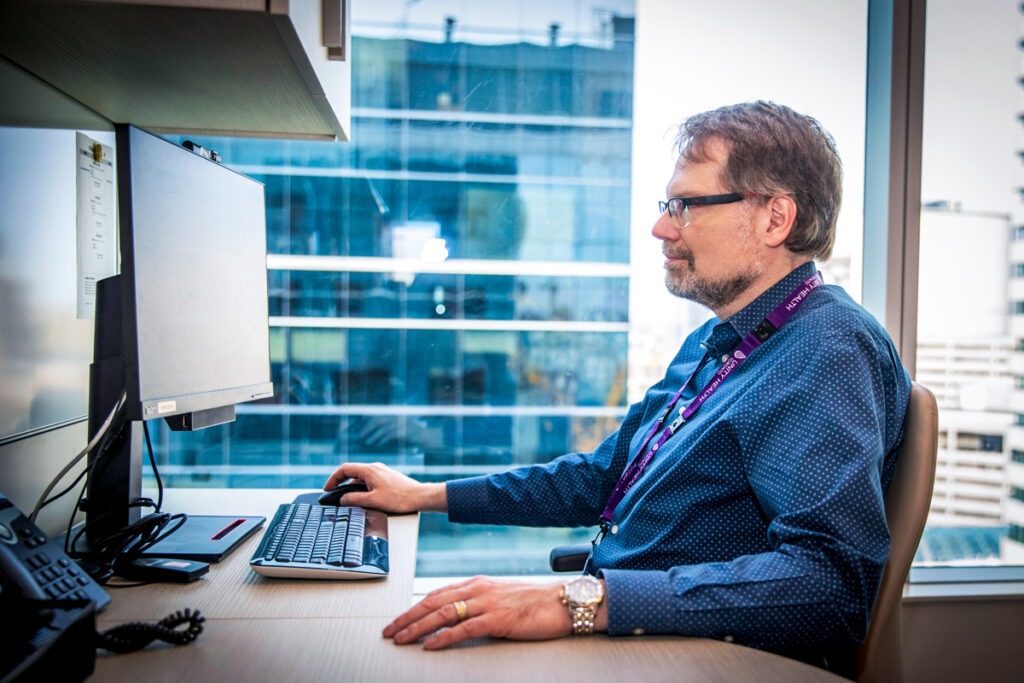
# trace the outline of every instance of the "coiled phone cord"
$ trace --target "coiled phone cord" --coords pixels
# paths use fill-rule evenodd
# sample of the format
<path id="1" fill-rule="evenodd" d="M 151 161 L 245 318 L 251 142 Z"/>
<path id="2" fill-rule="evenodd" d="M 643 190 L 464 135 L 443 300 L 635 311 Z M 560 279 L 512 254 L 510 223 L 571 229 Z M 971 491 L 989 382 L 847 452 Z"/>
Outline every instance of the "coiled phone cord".
<path id="1" fill-rule="evenodd" d="M 156 623 L 133 622 L 120 625 L 103 632 L 97 632 L 96 646 L 120 654 L 131 652 L 141 649 L 155 640 L 160 640 L 175 645 L 183 645 L 194 641 L 203 630 L 202 624 L 205 620 L 198 610 L 185 609 L 177 612 Z M 188 624 L 187 628 L 179 629 L 183 624 Z"/>

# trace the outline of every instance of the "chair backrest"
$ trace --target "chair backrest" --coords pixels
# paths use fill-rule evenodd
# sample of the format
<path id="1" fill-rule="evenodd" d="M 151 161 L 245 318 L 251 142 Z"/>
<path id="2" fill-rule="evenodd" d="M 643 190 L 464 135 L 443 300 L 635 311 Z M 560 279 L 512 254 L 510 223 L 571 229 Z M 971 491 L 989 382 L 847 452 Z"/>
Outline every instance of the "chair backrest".
<path id="1" fill-rule="evenodd" d="M 937 459 L 938 411 L 934 395 L 922 385 L 913 383 L 905 420 L 904 439 L 891 482 L 885 496 L 885 511 L 891 538 L 890 551 L 872 613 L 868 633 L 858 652 L 857 681 L 869 683 L 879 682 L 898 683 L 903 680 L 901 641 L 901 612 L 903 589 L 926 522 L 933 490 Z"/>

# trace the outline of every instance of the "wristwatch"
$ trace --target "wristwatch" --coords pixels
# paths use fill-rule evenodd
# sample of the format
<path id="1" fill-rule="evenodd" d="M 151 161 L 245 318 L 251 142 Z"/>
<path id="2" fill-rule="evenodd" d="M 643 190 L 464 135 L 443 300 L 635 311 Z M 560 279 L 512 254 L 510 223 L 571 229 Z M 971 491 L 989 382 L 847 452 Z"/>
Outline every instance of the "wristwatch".
<path id="1" fill-rule="evenodd" d="M 561 601 L 568 609 L 574 635 L 588 635 L 594 633 L 594 624 L 597 610 L 604 597 L 604 586 L 602 582 L 590 576 L 584 575 L 563 584 L 560 594 Z"/>

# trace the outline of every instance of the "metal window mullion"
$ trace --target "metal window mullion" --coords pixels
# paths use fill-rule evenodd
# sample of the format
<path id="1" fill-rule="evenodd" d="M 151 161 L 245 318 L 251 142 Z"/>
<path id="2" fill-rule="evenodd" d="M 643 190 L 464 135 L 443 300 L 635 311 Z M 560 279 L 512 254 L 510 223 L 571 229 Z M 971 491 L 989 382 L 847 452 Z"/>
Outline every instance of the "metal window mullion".
<path id="1" fill-rule="evenodd" d="M 911 375 L 916 375 L 917 307 L 919 264 L 921 160 L 922 145 L 926 0 L 869 0 L 868 21 L 868 65 L 865 167 L 863 299 L 865 307 L 881 321 L 892 336 Z"/>

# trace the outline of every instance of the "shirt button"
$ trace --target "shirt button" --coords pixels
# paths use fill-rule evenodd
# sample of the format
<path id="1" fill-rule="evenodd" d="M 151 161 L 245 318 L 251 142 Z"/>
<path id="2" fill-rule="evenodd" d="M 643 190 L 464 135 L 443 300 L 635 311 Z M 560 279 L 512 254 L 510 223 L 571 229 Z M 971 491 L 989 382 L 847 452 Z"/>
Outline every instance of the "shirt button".
<path id="1" fill-rule="evenodd" d="M 727 635 L 722 639 L 726 642 L 730 643 L 734 642 L 734 637 L 731 635 Z"/>
<path id="2" fill-rule="evenodd" d="M 640 627 L 637 627 L 632 630 L 632 634 L 637 636 L 644 635 L 646 630 Z"/>
<path id="3" fill-rule="evenodd" d="M 729 359 L 729 355 L 728 354 L 724 354 L 721 358 L 721 362 L 724 363 Z"/>
<path id="4" fill-rule="evenodd" d="M 617 525 L 613 525 L 610 530 L 611 534 L 615 535 L 616 533 L 617 535 L 618 527 Z"/>

